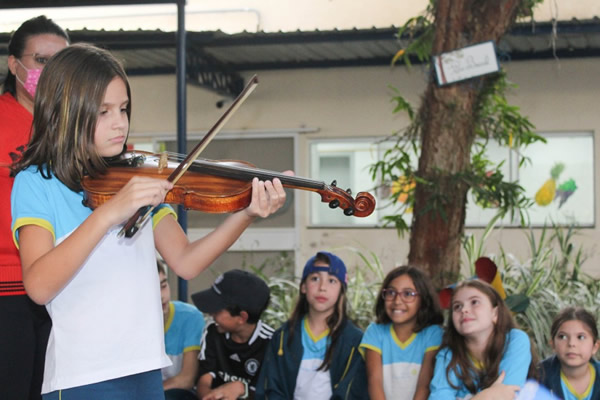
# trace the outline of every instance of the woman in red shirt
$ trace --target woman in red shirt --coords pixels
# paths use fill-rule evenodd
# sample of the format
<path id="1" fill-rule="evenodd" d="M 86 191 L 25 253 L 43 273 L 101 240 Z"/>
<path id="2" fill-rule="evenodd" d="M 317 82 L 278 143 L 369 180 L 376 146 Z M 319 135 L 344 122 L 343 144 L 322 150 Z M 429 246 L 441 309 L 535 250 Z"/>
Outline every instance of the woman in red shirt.
<path id="1" fill-rule="evenodd" d="M 11 230 L 11 213 L 10 198 L 13 180 L 10 174 L 10 166 L 22 153 L 29 140 L 30 136 L 35 91 L 40 72 L 49 58 L 69 44 L 69 38 L 66 32 L 54 22 L 43 15 L 26 21 L 12 34 L 8 48 L 8 70 L 0 97 L 0 281 L 0 361 L 0 399 L 41 399 L 41 386 L 43 375 L 45 353 L 51 322 L 44 307 L 34 304 L 28 297 L 23 286 L 19 254 L 13 242 Z"/>

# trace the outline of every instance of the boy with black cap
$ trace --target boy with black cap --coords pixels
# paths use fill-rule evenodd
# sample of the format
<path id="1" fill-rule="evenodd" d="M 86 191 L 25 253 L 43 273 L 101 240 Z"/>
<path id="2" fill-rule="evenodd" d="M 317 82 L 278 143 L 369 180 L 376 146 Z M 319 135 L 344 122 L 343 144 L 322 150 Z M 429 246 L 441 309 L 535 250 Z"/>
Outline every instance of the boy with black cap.
<path id="1" fill-rule="evenodd" d="M 200 374 L 196 385 L 199 399 L 253 399 L 260 368 L 267 345 L 273 333 L 273 329 L 260 321 L 260 316 L 269 303 L 270 289 L 263 280 L 246 271 L 235 269 L 221 275 L 216 279 L 211 288 L 192 295 L 192 299 L 197 308 L 204 313 L 212 316 L 214 321 L 206 326 L 199 356 L 199 366 Z"/>

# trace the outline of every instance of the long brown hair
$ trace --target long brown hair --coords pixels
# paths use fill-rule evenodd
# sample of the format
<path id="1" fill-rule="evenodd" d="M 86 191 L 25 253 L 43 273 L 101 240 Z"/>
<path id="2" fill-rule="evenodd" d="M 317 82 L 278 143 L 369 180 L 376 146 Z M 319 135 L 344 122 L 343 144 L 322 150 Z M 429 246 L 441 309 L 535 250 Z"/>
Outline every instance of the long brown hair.
<path id="1" fill-rule="evenodd" d="M 32 137 L 22 158 L 12 166 L 13 174 L 30 166 L 35 166 L 45 178 L 49 179 L 52 174 L 73 191 L 81 191 L 81 179 L 85 173 L 95 177 L 104 172 L 107 165 L 95 148 L 95 133 L 98 114 L 108 85 L 114 78 L 120 78 L 125 84 L 129 101 L 125 110 L 129 120 L 131 113 L 131 90 L 122 65 L 107 51 L 87 44 L 75 44 L 64 49 L 55 54 L 44 68 L 41 74 L 35 98 Z"/>
<path id="2" fill-rule="evenodd" d="M 336 345 L 338 339 L 341 335 L 344 326 L 348 319 L 347 314 L 347 305 L 346 288 L 343 282 L 339 282 L 341 283 L 340 293 L 337 300 L 332 314 L 327 319 L 327 323 L 329 330 L 329 337 L 330 339 L 323 362 L 317 370 L 325 371 L 329 369 L 332 361 L 333 351 Z M 309 304 L 305 293 L 299 290 L 299 297 L 295 307 L 288 321 L 290 333 L 288 339 L 288 347 L 292 343 L 296 326 L 301 323 L 303 319 L 309 312 Z M 324 253 L 318 253 L 315 260 L 330 264 L 329 258 Z M 306 278 L 300 282 L 300 289 L 306 280 Z"/>
<path id="3" fill-rule="evenodd" d="M 379 324 L 386 324 L 392 322 L 385 310 L 385 301 L 383 298 L 383 292 L 390 284 L 395 279 L 403 275 L 408 275 L 411 279 L 420 298 L 420 306 L 417 312 L 415 331 L 416 333 L 431 325 L 441 325 L 443 322 L 443 316 L 436 293 L 430 280 L 423 271 L 418 268 L 410 266 L 401 266 L 392 270 L 387 274 L 382 283 L 377 298 L 375 308 L 376 322 Z"/>
<path id="4" fill-rule="evenodd" d="M 470 358 L 464 337 L 457 331 L 453 323 L 452 315 L 453 311 L 451 306 L 451 313 L 448 319 L 448 324 L 444 336 L 442 347 L 448 347 L 452 352 L 452 358 L 446 370 L 446 374 L 449 384 L 456 389 L 449 378 L 451 370 L 471 393 L 475 393 L 492 385 L 499 375 L 499 366 L 504 354 L 507 336 L 511 329 L 518 328 L 507 306 L 496 290 L 488 284 L 479 280 L 468 280 L 458 284 L 453 292 L 452 301 L 458 291 L 467 287 L 475 289 L 482 293 L 490 300 L 492 307 L 497 308 L 497 320 L 484 352 L 484 359 L 480 360 L 486 368 L 480 370 L 475 368 Z M 531 349 L 532 357 L 528 377 L 536 376 L 537 355 L 532 344 Z"/>

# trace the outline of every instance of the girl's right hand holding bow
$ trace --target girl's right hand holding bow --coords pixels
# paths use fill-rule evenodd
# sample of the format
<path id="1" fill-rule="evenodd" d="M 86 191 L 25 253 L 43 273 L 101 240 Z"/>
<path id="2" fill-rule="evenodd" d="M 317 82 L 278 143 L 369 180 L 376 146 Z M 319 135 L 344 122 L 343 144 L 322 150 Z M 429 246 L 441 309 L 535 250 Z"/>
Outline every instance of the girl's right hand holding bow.
<path id="1" fill-rule="evenodd" d="M 97 208 L 96 212 L 103 214 L 106 222 L 111 226 L 121 224 L 135 214 L 138 209 L 147 206 L 159 206 L 163 201 L 167 192 L 173 188 L 173 184 L 165 179 L 158 179 L 140 176 L 134 176 L 112 198 Z"/>

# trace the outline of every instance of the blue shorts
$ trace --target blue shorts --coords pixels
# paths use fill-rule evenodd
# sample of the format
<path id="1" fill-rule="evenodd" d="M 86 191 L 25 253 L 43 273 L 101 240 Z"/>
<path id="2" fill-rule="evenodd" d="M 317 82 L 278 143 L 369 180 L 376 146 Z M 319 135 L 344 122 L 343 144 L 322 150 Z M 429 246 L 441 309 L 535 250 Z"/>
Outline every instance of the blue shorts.
<path id="1" fill-rule="evenodd" d="M 88 400 L 165 400 L 164 395 L 162 381 L 162 376 L 160 370 L 155 370 L 97 383 L 51 392 L 42 396 L 43 400 L 79 400 L 83 399 Z"/>

